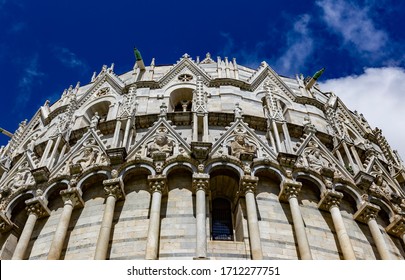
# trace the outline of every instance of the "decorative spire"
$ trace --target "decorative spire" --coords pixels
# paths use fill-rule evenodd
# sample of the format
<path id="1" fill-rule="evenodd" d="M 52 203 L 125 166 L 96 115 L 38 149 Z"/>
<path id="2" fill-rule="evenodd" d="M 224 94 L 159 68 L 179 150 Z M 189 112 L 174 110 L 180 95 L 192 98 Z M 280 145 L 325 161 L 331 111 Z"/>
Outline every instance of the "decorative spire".
<path id="1" fill-rule="evenodd" d="M 309 81 L 306 86 L 307 91 L 308 90 L 311 89 L 320 76 L 322 75 L 325 70 L 325 68 L 320 69 L 322 70 L 317 71 Z"/>

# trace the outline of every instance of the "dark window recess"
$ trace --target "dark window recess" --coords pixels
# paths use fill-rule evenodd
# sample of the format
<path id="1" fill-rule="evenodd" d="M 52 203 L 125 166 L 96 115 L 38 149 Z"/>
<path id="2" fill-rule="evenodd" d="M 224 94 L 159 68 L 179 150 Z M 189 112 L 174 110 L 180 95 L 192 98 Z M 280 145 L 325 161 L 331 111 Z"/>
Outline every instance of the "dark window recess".
<path id="1" fill-rule="evenodd" d="M 233 239 L 232 217 L 230 201 L 221 198 L 217 198 L 213 200 L 212 211 L 212 236 L 213 240 L 221 240 L 232 241 Z"/>

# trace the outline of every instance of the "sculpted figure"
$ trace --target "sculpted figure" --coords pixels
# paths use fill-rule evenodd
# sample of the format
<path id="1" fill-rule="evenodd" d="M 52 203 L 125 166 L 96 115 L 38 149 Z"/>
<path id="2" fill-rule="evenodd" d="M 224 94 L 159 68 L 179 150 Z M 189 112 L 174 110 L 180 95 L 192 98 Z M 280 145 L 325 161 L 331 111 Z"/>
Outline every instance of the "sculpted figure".
<path id="1" fill-rule="evenodd" d="M 154 141 L 148 145 L 148 155 L 151 156 L 158 153 L 165 153 L 167 157 L 171 155 L 173 151 L 173 142 L 169 140 L 166 133 L 164 132 L 160 132 L 156 137 Z"/>
<path id="2" fill-rule="evenodd" d="M 76 163 L 81 165 L 81 166 L 83 170 L 95 162 L 95 154 L 93 148 L 89 147 L 86 147 L 82 153 L 82 156 L 78 159 Z"/>
<path id="3" fill-rule="evenodd" d="M 314 153 L 311 153 L 307 155 L 307 159 L 308 161 L 309 167 L 317 171 L 319 171 L 323 168 L 321 167 L 328 167 L 328 165 L 323 159 L 319 151 L 315 151 Z"/>
<path id="4" fill-rule="evenodd" d="M 256 146 L 248 143 L 245 139 L 245 135 L 241 134 L 236 134 L 235 139 L 231 144 L 231 152 L 232 156 L 239 158 L 243 155 L 254 155 L 256 151 Z"/>
<path id="5" fill-rule="evenodd" d="M 98 112 L 95 112 L 95 113 L 91 120 L 90 124 L 90 128 L 96 128 L 100 118 Z"/>

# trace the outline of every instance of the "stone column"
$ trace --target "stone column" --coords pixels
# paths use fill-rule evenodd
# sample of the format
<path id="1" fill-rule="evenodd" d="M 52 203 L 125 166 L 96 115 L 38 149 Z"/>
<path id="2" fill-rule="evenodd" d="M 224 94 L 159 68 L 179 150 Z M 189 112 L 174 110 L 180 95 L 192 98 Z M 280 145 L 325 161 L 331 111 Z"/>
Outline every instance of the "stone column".
<path id="1" fill-rule="evenodd" d="M 46 146 L 43 154 L 40 161 L 39 166 L 44 166 L 44 164 L 45 164 L 49 153 L 53 143 L 53 139 L 49 139 Z"/>
<path id="2" fill-rule="evenodd" d="M 195 259 L 207 259 L 207 246 L 206 223 L 206 193 L 208 189 L 209 185 L 209 178 L 210 178 L 209 174 L 201 173 L 193 173 L 193 187 L 196 192 L 196 255 Z"/>
<path id="3" fill-rule="evenodd" d="M 104 190 L 107 197 L 99 235 L 97 241 L 97 242 L 94 260 L 105 260 L 107 257 L 108 248 L 110 239 L 112 225 L 115 207 L 116 201 L 120 199 L 125 197 L 124 190 L 124 186 L 121 178 L 112 178 L 114 179 L 103 180 Z"/>
<path id="4" fill-rule="evenodd" d="M 60 193 L 64 202 L 64 207 L 52 241 L 48 255 L 47 260 L 59 260 L 62 251 L 71 217 L 74 207 L 84 207 L 84 202 L 82 198 L 82 194 L 81 190 L 75 187 L 60 191 Z"/>
<path id="5" fill-rule="evenodd" d="M 386 227 L 386 231 L 390 234 L 403 239 L 404 245 L 405 245 L 405 216 L 403 215 L 395 215 L 392 219 L 391 223 Z M 405 246 L 404 247 L 405 250 Z"/>
<path id="6" fill-rule="evenodd" d="M 354 172 L 355 175 L 356 173 L 359 169 L 357 165 L 357 164 L 354 163 L 352 156 L 345 141 L 343 141 L 342 144 L 346 154 L 349 160 L 350 164 L 351 165 Z"/>
<path id="7" fill-rule="evenodd" d="M 204 113 L 203 122 L 203 141 L 208 142 L 209 142 L 209 126 L 208 117 L 208 113 L 206 113 L 205 115 Z"/>
<path id="8" fill-rule="evenodd" d="M 152 194 L 152 198 L 150 212 L 150 216 L 148 232 L 146 250 L 146 254 L 145 259 L 150 260 L 157 259 L 159 242 L 160 220 L 161 202 L 162 194 L 165 190 L 166 186 L 166 177 L 163 175 L 148 175 L 149 184 Z"/>
<path id="9" fill-rule="evenodd" d="M 114 135 L 113 139 L 112 148 L 114 148 L 118 147 L 119 143 L 119 138 L 121 126 L 121 119 L 117 119 Z"/>
<path id="10" fill-rule="evenodd" d="M 193 113 L 193 141 L 197 142 L 198 140 L 198 118 L 197 113 Z"/>
<path id="11" fill-rule="evenodd" d="M 122 147 L 126 148 L 128 140 L 129 131 L 130 131 L 131 118 L 128 118 L 126 124 L 124 135 L 122 146 Z"/>
<path id="12" fill-rule="evenodd" d="M 287 125 L 288 124 L 284 121 L 282 125 L 282 126 L 284 137 L 286 141 L 287 153 L 292 153 L 292 150 L 291 137 L 290 137 Z"/>
<path id="13" fill-rule="evenodd" d="M 351 146 L 350 149 L 352 152 L 354 158 L 356 162 L 359 169 L 359 170 L 364 171 L 364 169 L 362 163 L 355 147 L 356 146 Z"/>
<path id="14" fill-rule="evenodd" d="M 362 202 L 358 210 L 354 215 L 354 219 L 360 222 L 368 224 L 369 228 L 378 251 L 380 255 L 383 260 L 390 260 L 391 257 L 386 244 L 383 236 L 376 221 L 377 214 L 380 209 L 380 207 L 376 205 L 366 202 Z"/>
<path id="15" fill-rule="evenodd" d="M 26 251 L 34 229 L 37 219 L 45 216 L 49 216 L 50 212 L 46 205 L 47 201 L 40 197 L 36 197 L 26 201 L 27 206 L 26 209 L 28 213 L 28 218 L 25 224 L 12 257 L 13 260 L 21 260 L 25 258 Z"/>
<path id="16" fill-rule="evenodd" d="M 49 169 L 52 168 L 53 164 L 54 164 L 56 155 L 60 142 L 62 138 L 62 136 L 60 133 L 58 136 L 55 144 L 52 151 L 49 162 L 48 162 L 47 166 Z"/>
<path id="17" fill-rule="evenodd" d="M 256 206 L 255 194 L 254 193 L 258 182 L 258 178 L 253 176 L 248 175 L 244 175 L 241 179 L 240 186 L 241 191 L 243 192 L 245 196 L 247 212 L 248 226 L 250 245 L 252 255 L 252 259 L 259 260 L 263 259 L 263 255 L 262 251 L 258 221 Z"/>
<path id="18" fill-rule="evenodd" d="M 288 201 L 290 206 L 293 222 L 294 229 L 298 245 L 300 255 L 301 259 L 306 260 L 312 260 L 312 256 L 306 232 L 304 224 L 299 206 L 297 197 L 302 185 L 301 183 L 287 178 L 282 182 L 281 186 L 281 190 L 279 196 L 279 201 Z"/>
<path id="19" fill-rule="evenodd" d="M 354 260 L 356 259 L 354 251 L 343 221 L 339 207 L 341 200 L 343 197 L 342 193 L 331 190 L 327 190 L 327 191 L 323 193 L 320 201 L 317 208 L 330 211 L 332 218 L 337 237 L 345 260 Z"/>
<path id="20" fill-rule="evenodd" d="M 276 143 L 276 147 L 278 152 L 281 152 L 281 145 L 280 138 L 278 130 L 276 121 L 273 119 L 270 121 L 272 122 L 273 132 L 275 137 Z"/>

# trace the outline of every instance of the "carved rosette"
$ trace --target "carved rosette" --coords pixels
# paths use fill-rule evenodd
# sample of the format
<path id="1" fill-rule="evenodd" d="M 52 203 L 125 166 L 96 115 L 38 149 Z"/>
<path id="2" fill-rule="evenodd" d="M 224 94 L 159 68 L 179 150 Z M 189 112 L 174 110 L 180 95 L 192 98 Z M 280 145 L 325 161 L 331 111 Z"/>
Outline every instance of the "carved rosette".
<path id="1" fill-rule="evenodd" d="M 241 178 L 240 183 L 240 190 L 245 194 L 249 192 L 250 192 L 254 193 L 256 189 L 258 181 L 258 177 L 247 175 L 245 175 Z"/>
<path id="2" fill-rule="evenodd" d="M 200 190 L 202 190 L 206 192 L 208 190 L 209 184 L 210 175 L 209 174 L 199 173 L 194 173 L 193 175 L 193 179 L 192 184 L 193 188 L 196 192 Z"/>
<path id="3" fill-rule="evenodd" d="M 30 214 L 36 215 L 38 219 L 44 217 L 48 216 L 50 215 L 50 211 L 46 205 L 48 203 L 43 198 L 39 197 L 35 197 L 26 201 L 27 207 L 26 205 L 26 210 L 28 213 L 28 215 L 32 215 Z"/>
<path id="4" fill-rule="evenodd" d="M 297 198 L 302 186 L 302 183 L 289 179 L 285 179 L 281 184 L 281 190 L 279 196 L 279 200 L 282 201 L 287 201 L 291 198 Z"/>
<path id="5" fill-rule="evenodd" d="M 166 176 L 162 175 L 150 175 L 148 176 L 149 186 L 152 193 L 157 192 L 163 193 L 166 189 L 166 180 L 167 182 Z"/>
<path id="6" fill-rule="evenodd" d="M 84 202 L 82 198 L 82 194 L 81 190 L 75 187 L 71 187 L 71 188 L 64 190 L 61 191 L 60 194 L 61 195 L 64 202 L 64 204 L 71 203 L 74 208 L 77 207 L 84 207 Z"/>
<path id="7" fill-rule="evenodd" d="M 113 196 L 118 200 L 122 198 L 125 198 L 124 187 L 124 185 L 121 178 L 114 178 L 112 179 L 104 180 L 103 182 L 105 194 L 108 198 L 108 196 Z"/>
<path id="8" fill-rule="evenodd" d="M 354 219 L 358 221 L 363 223 L 367 223 L 372 219 L 376 219 L 377 216 L 379 211 L 380 211 L 380 207 L 374 204 L 369 203 L 364 201 L 358 210 L 354 215 Z"/>
<path id="9" fill-rule="evenodd" d="M 8 218 L 5 213 L 1 212 L 0 213 L 0 233 L 5 233 L 11 230 L 14 225 Z"/>
<path id="10" fill-rule="evenodd" d="M 405 217 L 400 215 L 396 215 L 395 214 L 394 219 L 387 227 L 386 230 L 388 233 L 398 237 L 402 237 L 405 233 Z"/>
<path id="11" fill-rule="evenodd" d="M 318 208 L 320 209 L 329 211 L 332 207 L 339 207 L 342 197 L 343 199 L 343 194 L 339 192 L 332 190 L 328 190 L 324 192 L 323 191 L 322 196 L 320 201 L 318 204 Z"/>

